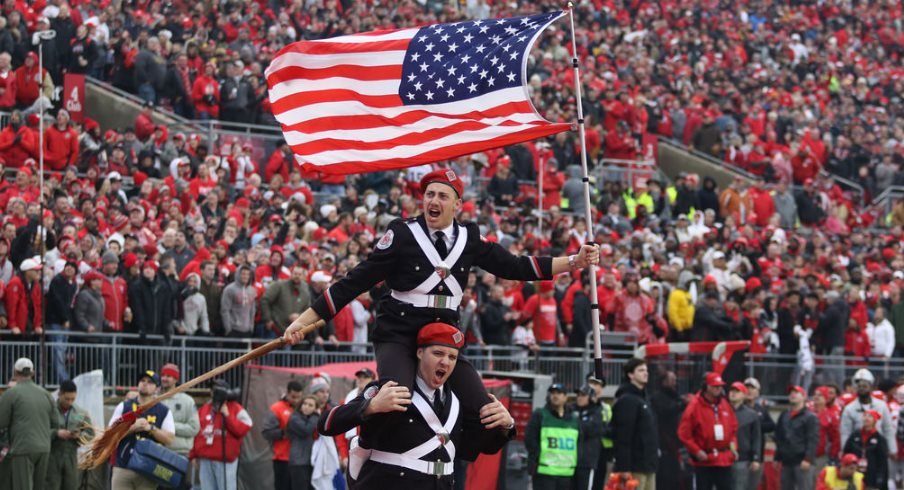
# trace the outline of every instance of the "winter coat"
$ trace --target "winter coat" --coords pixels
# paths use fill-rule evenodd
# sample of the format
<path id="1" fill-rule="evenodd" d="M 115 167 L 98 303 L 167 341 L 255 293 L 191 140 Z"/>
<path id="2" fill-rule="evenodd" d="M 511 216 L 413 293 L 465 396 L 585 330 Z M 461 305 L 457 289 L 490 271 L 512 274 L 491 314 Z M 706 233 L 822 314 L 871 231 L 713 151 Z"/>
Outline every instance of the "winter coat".
<path id="1" fill-rule="evenodd" d="M 828 305 L 819 320 L 817 331 L 821 337 L 822 346 L 827 351 L 836 348 L 845 346 L 845 332 L 847 328 L 850 310 L 845 301 L 839 299 Z"/>
<path id="2" fill-rule="evenodd" d="M 24 333 L 33 331 L 37 327 L 42 327 L 42 310 L 41 303 L 43 299 L 41 288 L 37 280 L 28 286 L 22 275 L 15 275 L 5 289 L 4 297 L 9 329 L 18 328 Z"/>
<path id="3" fill-rule="evenodd" d="M 234 282 L 228 285 L 223 291 L 221 303 L 221 312 L 224 330 L 227 335 L 233 331 L 248 335 L 253 331 L 256 309 L 257 291 L 251 283 L 244 285 L 240 284 L 241 271 L 247 266 L 242 266 L 236 271 Z"/>
<path id="4" fill-rule="evenodd" d="M 887 440 L 880 434 L 874 430 L 867 434 L 862 431 L 855 431 L 846 442 L 844 448 L 844 454 L 851 453 L 866 461 L 866 469 L 864 477 L 864 485 L 869 488 L 884 489 L 888 487 L 888 455 Z"/>
<path id="5" fill-rule="evenodd" d="M 605 425 L 602 418 L 602 410 L 600 405 L 591 403 L 585 407 L 574 406 L 573 411 L 579 417 L 581 439 L 578 454 L 577 468 L 596 468 L 602 448 L 601 438 L 604 435 Z"/>
<path id="6" fill-rule="evenodd" d="M 737 438 L 737 445 L 738 461 L 749 462 L 758 462 L 762 461 L 762 457 L 761 450 L 763 441 L 761 432 L 759 414 L 752 409 L 743 404 L 734 410 L 738 425 Z"/>
<path id="7" fill-rule="evenodd" d="M 196 289 L 187 289 L 183 291 L 182 308 L 182 326 L 185 330 L 187 335 L 194 335 L 199 332 L 206 334 L 210 334 L 210 328 L 206 298 Z"/>
<path id="8" fill-rule="evenodd" d="M 739 335 L 739 328 L 725 316 L 721 310 L 707 306 L 706 304 L 701 304 L 695 309 L 693 327 L 691 331 L 691 341 L 700 341 L 737 340 Z"/>
<path id="9" fill-rule="evenodd" d="M 202 278 L 200 285 L 199 292 L 205 299 L 207 311 L 207 316 L 211 333 L 219 333 L 222 329 L 222 320 L 221 309 L 222 289 L 215 280 L 210 283 L 206 283 Z"/>
<path id="10" fill-rule="evenodd" d="M 278 281 L 272 284 L 263 295 L 260 302 L 262 317 L 263 322 L 273 321 L 280 330 L 286 328 L 290 323 L 290 315 L 295 314 L 300 314 L 311 305 L 311 296 L 309 286 L 303 281 L 297 285 L 290 279 Z"/>
<path id="11" fill-rule="evenodd" d="M 110 329 L 116 332 L 122 332 L 124 328 L 124 312 L 129 306 L 129 302 L 128 285 L 125 279 L 119 276 L 106 276 L 102 284 L 101 295 L 102 293 L 104 308 L 104 316 L 108 323 Z M 100 328 L 99 324 L 94 326 Z"/>
<path id="12" fill-rule="evenodd" d="M 131 323 L 131 332 L 143 335 L 162 335 L 166 333 L 166 326 L 163 322 L 162 286 L 161 282 L 157 278 L 150 280 L 141 275 L 129 284 L 128 293 L 129 301 L 133 314 L 133 319 Z"/>
<path id="13" fill-rule="evenodd" d="M 252 429 L 252 420 L 249 414 L 238 402 L 228 400 L 227 405 L 229 416 L 225 417 L 209 402 L 202 406 L 198 413 L 200 428 L 194 439 L 194 443 L 189 455 L 190 459 L 202 459 L 232 462 L 238 459 L 243 438 Z M 227 438 L 224 445 L 223 437 Z"/>
<path id="14" fill-rule="evenodd" d="M 55 124 L 45 129 L 44 145 L 45 153 L 45 161 L 52 170 L 63 170 L 66 166 L 75 165 L 79 156 L 79 134 L 74 128 L 68 125 L 62 130 Z"/>
<path id="15" fill-rule="evenodd" d="M 797 220 L 797 204 L 793 196 L 790 192 L 780 193 L 776 192 L 773 197 L 776 212 L 780 215 L 780 226 L 785 229 L 793 229 Z"/>
<path id="16" fill-rule="evenodd" d="M 188 455 L 193 445 L 193 441 L 200 428 L 198 412 L 194 399 L 189 395 L 185 393 L 179 393 L 174 396 L 161 402 L 168 407 L 173 416 L 175 427 L 175 440 L 166 447 L 171 450 L 183 455 Z"/>
<path id="17" fill-rule="evenodd" d="M 68 322 L 72 323 L 73 317 L 75 298 L 78 290 L 78 286 L 74 278 L 71 282 L 62 274 L 58 274 L 51 280 L 47 295 L 46 319 L 48 324 L 57 324 L 62 325 Z"/>
<path id="18" fill-rule="evenodd" d="M 862 426 L 863 410 L 875 410 L 880 413 L 881 418 L 877 423 L 877 431 L 888 441 L 888 454 L 897 454 L 897 446 L 896 435 L 891 420 L 890 412 L 886 403 L 875 398 L 871 398 L 868 404 L 864 405 L 859 399 L 855 400 L 847 405 L 844 409 L 841 416 L 841 439 L 845 444 L 852 434 L 859 432 Z"/>
<path id="19" fill-rule="evenodd" d="M 735 456 L 731 449 L 737 445 L 736 437 L 738 424 L 734 411 L 728 402 L 724 397 L 720 397 L 715 403 L 711 403 L 705 399 L 702 393 L 697 393 L 685 410 L 682 416 L 678 431 L 679 438 L 686 448 L 691 456 L 691 462 L 692 466 L 711 467 L 729 467 L 735 462 Z M 722 438 L 717 441 L 715 428 L 717 424 L 722 426 Z M 706 452 L 706 458 L 703 462 L 698 460 L 693 456 L 701 451 Z"/>
<path id="20" fill-rule="evenodd" d="M 613 439 L 615 450 L 615 471 L 650 473 L 655 472 L 658 466 L 659 450 L 659 440 L 657 422 L 652 406 L 647 399 L 645 391 L 630 383 L 624 383 L 618 388 L 610 426 L 613 432 Z"/>
<path id="21" fill-rule="evenodd" d="M 695 312 L 695 308 L 689 291 L 682 289 L 676 288 L 671 291 L 668 299 L 667 308 L 667 315 L 671 328 L 678 332 L 688 331 L 693 327 Z"/>
<path id="22" fill-rule="evenodd" d="M 289 465 L 311 465 L 312 447 L 319 417 L 315 413 L 309 416 L 303 415 L 300 411 L 296 411 L 290 416 L 286 430 L 290 440 L 289 461 Z"/>
<path id="23" fill-rule="evenodd" d="M 105 324 L 105 308 L 104 299 L 99 291 L 87 287 L 83 287 L 76 297 L 75 304 L 73 328 L 83 332 L 87 332 L 88 326 L 93 326 L 97 332 L 103 332 Z"/>
<path id="24" fill-rule="evenodd" d="M 776 460 L 786 465 L 798 466 L 802 461 L 814 462 L 819 438 L 819 422 L 817 416 L 804 407 L 798 413 L 788 409 L 780 415 L 776 426 L 775 440 L 776 444 Z"/>
<path id="25" fill-rule="evenodd" d="M 12 125 L 6 126 L 0 133 L 0 155 L 9 167 L 16 168 L 22 167 L 27 159 L 38 155 L 38 137 L 32 129 L 23 124 L 17 128 Z"/>

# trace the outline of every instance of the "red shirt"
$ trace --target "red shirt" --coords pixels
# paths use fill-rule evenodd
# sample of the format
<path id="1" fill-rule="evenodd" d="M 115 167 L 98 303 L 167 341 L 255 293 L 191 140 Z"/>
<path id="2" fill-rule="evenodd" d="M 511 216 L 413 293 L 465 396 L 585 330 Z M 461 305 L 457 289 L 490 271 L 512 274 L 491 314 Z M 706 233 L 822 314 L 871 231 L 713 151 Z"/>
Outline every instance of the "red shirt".
<path id="1" fill-rule="evenodd" d="M 555 299 L 551 297 L 546 298 L 542 298 L 537 294 L 528 299 L 522 312 L 521 318 L 522 322 L 530 320 L 533 321 L 533 330 L 535 338 L 538 343 L 554 343 L 557 339 L 557 307 Z"/>

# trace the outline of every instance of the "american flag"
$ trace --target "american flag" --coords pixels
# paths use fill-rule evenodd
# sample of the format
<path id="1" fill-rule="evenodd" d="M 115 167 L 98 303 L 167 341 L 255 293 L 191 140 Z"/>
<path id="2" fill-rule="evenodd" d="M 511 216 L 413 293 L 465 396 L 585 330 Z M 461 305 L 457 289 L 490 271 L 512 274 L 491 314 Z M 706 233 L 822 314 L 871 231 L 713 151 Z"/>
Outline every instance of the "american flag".
<path id="1" fill-rule="evenodd" d="M 542 30 L 565 13 L 558 11 L 533 16 L 441 24 L 419 28 L 374 32 L 314 41 L 300 41 L 282 49 L 266 71 L 272 109 L 297 160 L 307 170 L 343 174 L 403 168 L 430 163 L 542 137 L 570 129 L 570 124 L 552 123 L 539 116 L 530 101 L 526 84 L 527 54 Z"/>

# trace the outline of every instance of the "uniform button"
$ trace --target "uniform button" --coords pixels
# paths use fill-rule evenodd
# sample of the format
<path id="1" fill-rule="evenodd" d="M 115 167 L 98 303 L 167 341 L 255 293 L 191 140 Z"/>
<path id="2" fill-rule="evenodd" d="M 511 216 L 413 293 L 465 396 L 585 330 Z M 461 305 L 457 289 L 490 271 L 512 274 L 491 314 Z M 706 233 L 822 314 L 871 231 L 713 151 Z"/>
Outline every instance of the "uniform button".
<path id="1" fill-rule="evenodd" d="M 438 290 L 441 291 L 445 290 L 444 289 L 444 288 L 441 284 L 439 287 L 438 285 Z"/>
<path id="2" fill-rule="evenodd" d="M 420 267 L 419 269 L 419 266 L 415 266 L 415 270 L 418 271 L 419 271 Z"/>
<path id="3" fill-rule="evenodd" d="M 413 423 L 413 419 L 409 419 L 409 423 Z"/>
<path id="4" fill-rule="evenodd" d="M 400 316 L 405 316 L 405 312 L 404 311 L 400 313 Z"/>
<path id="5" fill-rule="evenodd" d="M 466 270 L 464 269 L 466 268 L 462 267 L 461 266 L 460 271 L 464 272 Z"/>
<path id="6" fill-rule="evenodd" d="M 404 472 L 400 472 L 400 476 L 404 476 L 406 474 Z"/>
<path id="7" fill-rule="evenodd" d="M 440 321 L 440 318 L 438 317 L 436 317 L 435 321 L 438 322 Z"/>

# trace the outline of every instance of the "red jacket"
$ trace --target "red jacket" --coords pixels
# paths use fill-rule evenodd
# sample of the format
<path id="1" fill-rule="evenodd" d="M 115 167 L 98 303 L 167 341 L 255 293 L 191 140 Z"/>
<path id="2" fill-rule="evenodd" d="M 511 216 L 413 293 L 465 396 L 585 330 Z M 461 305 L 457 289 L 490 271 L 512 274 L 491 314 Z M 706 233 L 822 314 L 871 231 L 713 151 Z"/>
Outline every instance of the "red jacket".
<path id="1" fill-rule="evenodd" d="M 18 328 L 24 333 L 28 325 L 29 311 L 30 307 L 32 310 L 32 331 L 37 327 L 42 327 L 41 307 L 42 293 L 37 281 L 35 281 L 30 289 L 28 288 L 20 275 L 14 275 L 6 287 L 4 297 L 8 320 L 8 329 Z"/>
<path id="2" fill-rule="evenodd" d="M 227 401 L 226 405 L 230 416 L 224 417 L 218 410 L 214 410 L 212 403 L 208 402 L 199 409 L 200 430 L 195 437 L 193 447 L 189 454 L 189 459 L 204 459 L 231 462 L 235 461 L 239 456 L 242 440 L 252 427 L 251 419 L 248 413 L 237 401 Z M 223 437 L 225 433 L 225 457 Z"/>
<path id="3" fill-rule="evenodd" d="M 214 79 L 205 75 L 199 75 L 195 81 L 192 88 L 192 98 L 196 113 L 207 112 L 211 118 L 218 118 L 219 114 L 219 109 L 220 95 L 218 82 Z M 214 104 L 209 104 L 205 101 L 206 95 L 212 95 L 216 103 Z"/>
<path id="4" fill-rule="evenodd" d="M 692 400 L 683 413 L 678 429 L 678 437 L 685 446 L 691 456 L 691 463 L 695 466 L 718 467 L 727 467 L 733 464 L 735 457 L 731 449 L 737 446 L 736 434 L 738 426 L 734 411 L 725 397 L 720 397 L 716 403 L 712 404 L 705 400 L 702 393 L 698 393 Z M 716 438 L 715 429 L 718 424 L 722 426 L 723 438 L 717 442 Z M 704 451 L 708 458 L 704 461 L 699 461 L 693 456 L 700 451 Z"/>
<path id="5" fill-rule="evenodd" d="M 18 105 L 30 105 L 34 103 L 41 94 L 42 86 L 42 78 L 38 74 L 38 68 L 35 64 L 30 70 L 26 65 L 21 65 L 15 72 L 16 98 Z M 48 76 L 46 68 L 43 71 L 44 77 Z"/>
<path id="6" fill-rule="evenodd" d="M 7 110 L 14 108 L 16 105 L 16 82 L 15 84 L 16 77 L 14 71 L 10 70 L 5 76 L 0 75 L 0 86 L 3 90 L 3 92 L 0 96 L 0 108 Z"/>
<path id="7" fill-rule="evenodd" d="M 273 454 L 272 459 L 275 461 L 289 461 L 290 440 L 285 435 L 288 422 L 291 415 L 294 410 L 292 406 L 286 401 L 281 399 L 270 406 L 270 410 L 279 422 L 279 426 L 283 433 L 283 438 L 272 442 L 272 450 Z"/>
<path id="8" fill-rule="evenodd" d="M 45 161 L 52 170 L 61 170 L 70 165 L 75 165 L 79 154 L 79 138 L 78 133 L 75 129 L 68 125 L 62 130 L 55 124 L 45 129 Z"/>
<path id="9" fill-rule="evenodd" d="M 819 440 L 817 448 L 816 457 L 829 456 L 830 460 L 836 457 L 841 453 L 840 434 L 840 414 L 837 407 L 828 407 L 815 414 L 818 416 L 820 425 Z"/>
<path id="10" fill-rule="evenodd" d="M 124 327 L 124 314 L 125 310 L 128 306 L 128 287 L 126 281 L 121 277 L 117 276 L 112 278 L 106 276 L 103 282 L 101 291 L 105 306 L 104 313 L 105 320 L 109 322 L 113 330 L 117 332 L 122 332 Z"/>
<path id="11" fill-rule="evenodd" d="M 134 129 L 137 139 L 143 142 L 147 141 L 152 136 L 155 129 L 155 125 L 152 118 L 143 113 L 139 113 L 134 122 Z"/>
<path id="12" fill-rule="evenodd" d="M 6 166 L 14 168 L 18 168 L 23 166 L 26 159 L 31 158 L 37 155 L 38 140 L 36 132 L 35 132 L 24 124 L 16 131 L 11 125 L 7 125 L 0 133 L 0 156 L 5 162 Z M 19 135 L 19 142 L 14 141 Z"/>

